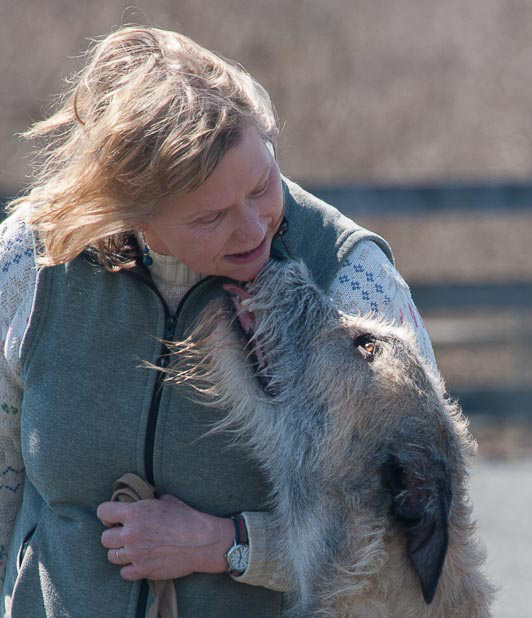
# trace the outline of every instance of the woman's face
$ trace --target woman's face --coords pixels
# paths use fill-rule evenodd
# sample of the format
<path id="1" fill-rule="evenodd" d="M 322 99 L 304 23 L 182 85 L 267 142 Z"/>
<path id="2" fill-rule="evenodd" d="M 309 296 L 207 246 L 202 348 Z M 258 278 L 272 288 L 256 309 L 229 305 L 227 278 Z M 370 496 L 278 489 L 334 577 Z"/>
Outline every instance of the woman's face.
<path id="1" fill-rule="evenodd" d="M 274 156 L 255 128 L 248 128 L 243 134 L 241 140 L 224 155 L 212 173 L 198 189 L 172 199 L 162 205 L 143 228 L 146 241 L 155 252 L 175 256 L 192 270 L 205 275 L 220 275 L 241 281 L 252 280 L 268 261 L 272 239 L 282 219 L 283 205 L 283 195 L 280 172 Z"/>

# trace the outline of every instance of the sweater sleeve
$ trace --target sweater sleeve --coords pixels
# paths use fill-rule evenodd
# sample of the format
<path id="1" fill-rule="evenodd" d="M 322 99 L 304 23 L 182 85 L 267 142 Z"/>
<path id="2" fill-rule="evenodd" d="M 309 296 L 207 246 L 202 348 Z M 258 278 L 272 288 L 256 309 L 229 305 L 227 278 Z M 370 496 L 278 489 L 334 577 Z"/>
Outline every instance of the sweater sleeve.
<path id="1" fill-rule="evenodd" d="M 407 325 L 414 331 L 421 356 L 436 369 L 436 361 L 430 340 L 422 319 L 415 305 L 407 284 L 376 243 L 369 241 L 363 241 L 355 246 L 345 258 L 329 292 L 331 298 L 338 308 L 346 313 L 355 314 L 371 313 L 383 316 L 397 325 Z"/>
<path id="2" fill-rule="evenodd" d="M 286 592 L 292 589 L 291 576 L 288 567 L 280 562 L 273 553 L 273 545 L 271 540 L 276 538 L 277 533 L 273 521 L 272 513 L 266 512 L 246 512 L 242 513 L 245 520 L 248 533 L 250 550 L 248 567 L 242 575 L 232 577 L 237 581 L 251 585 L 261 586 L 281 592 Z"/>
<path id="3" fill-rule="evenodd" d="M 22 396 L 19 359 L 20 345 L 29 317 L 35 284 L 35 273 L 33 243 L 32 236 L 23 223 L 11 216 L 0 227 L 0 332 L 2 346 L 0 356 L 0 591 L 3 584 L 7 554 L 15 520 L 21 503 L 24 478 L 24 468 L 21 452 L 20 429 L 20 416 Z"/>
<path id="4" fill-rule="evenodd" d="M 389 320 L 397 324 L 407 324 L 414 330 L 421 355 L 436 368 L 436 363 L 429 337 L 419 313 L 413 302 L 408 286 L 377 244 L 371 241 L 363 241 L 355 246 L 345 258 L 339 271 L 329 290 L 329 294 L 334 303 L 344 312 L 354 314 L 363 313 L 371 313 L 383 315 Z M 282 565 L 272 554 L 272 546 L 271 539 L 275 538 L 276 532 L 271 514 L 267 512 L 245 512 L 243 515 L 247 525 L 250 544 L 250 557 L 248 567 L 243 575 L 234 578 L 238 581 L 253 585 L 258 585 L 280 591 L 289 591 L 291 587 L 291 575 L 286 565 Z"/>

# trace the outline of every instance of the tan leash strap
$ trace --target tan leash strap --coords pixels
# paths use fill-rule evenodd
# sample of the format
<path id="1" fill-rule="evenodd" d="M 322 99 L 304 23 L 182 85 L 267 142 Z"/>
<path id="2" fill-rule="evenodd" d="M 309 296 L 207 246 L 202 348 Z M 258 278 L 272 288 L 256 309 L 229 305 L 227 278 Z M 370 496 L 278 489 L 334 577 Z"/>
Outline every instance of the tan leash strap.
<path id="1" fill-rule="evenodd" d="M 172 580 L 147 580 L 154 601 L 145 618 L 156 618 L 160 615 L 161 618 L 178 618 L 178 613 L 176 593 L 174 584 Z M 153 499 L 155 496 L 155 491 L 152 485 L 135 474 L 131 473 L 126 473 L 114 483 L 111 501 L 134 502 L 140 500 Z"/>

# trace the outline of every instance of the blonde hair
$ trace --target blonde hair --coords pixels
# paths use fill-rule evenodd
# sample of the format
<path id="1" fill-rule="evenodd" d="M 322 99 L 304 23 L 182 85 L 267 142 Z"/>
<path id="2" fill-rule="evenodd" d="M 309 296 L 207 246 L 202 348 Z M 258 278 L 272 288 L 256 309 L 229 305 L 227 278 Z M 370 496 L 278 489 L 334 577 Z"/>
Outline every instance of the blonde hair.
<path id="1" fill-rule="evenodd" d="M 192 191 L 203 183 L 226 152 L 240 140 L 244 128 L 254 126 L 263 139 L 275 146 L 278 131 L 276 115 L 267 92 L 239 65 L 203 48 L 184 35 L 154 28 L 128 26 L 121 28 L 94 45 L 88 52 L 89 61 L 76 77 L 72 89 L 63 96 L 56 112 L 47 119 L 35 124 L 23 136 L 27 138 L 46 138 L 45 146 L 37 152 L 36 178 L 30 193 L 10 203 L 11 212 L 29 204 L 24 219 L 36 228 L 43 250 L 38 259 L 42 265 L 60 264 L 77 257 L 87 246 L 96 249 L 103 264 L 111 271 L 134 265 L 135 252 L 128 240 L 132 231 L 148 219 L 163 199 Z"/>

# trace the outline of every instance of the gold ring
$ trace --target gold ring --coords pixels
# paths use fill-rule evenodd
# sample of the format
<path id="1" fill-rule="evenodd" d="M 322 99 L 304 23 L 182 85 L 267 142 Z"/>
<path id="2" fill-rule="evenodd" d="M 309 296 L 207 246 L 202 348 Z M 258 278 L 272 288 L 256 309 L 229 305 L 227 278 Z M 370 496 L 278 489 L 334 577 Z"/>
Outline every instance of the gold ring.
<path id="1" fill-rule="evenodd" d="M 115 548 L 115 553 L 116 559 L 119 564 L 122 564 L 122 562 L 120 558 L 119 552 L 121 548 L 117 548 L 116 550 Z"/>

